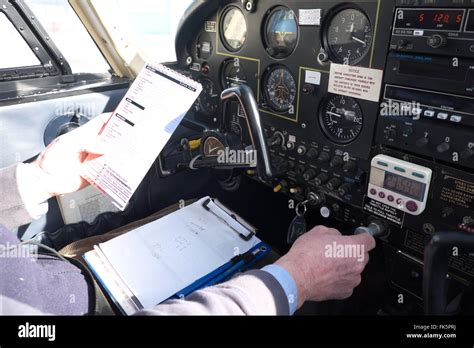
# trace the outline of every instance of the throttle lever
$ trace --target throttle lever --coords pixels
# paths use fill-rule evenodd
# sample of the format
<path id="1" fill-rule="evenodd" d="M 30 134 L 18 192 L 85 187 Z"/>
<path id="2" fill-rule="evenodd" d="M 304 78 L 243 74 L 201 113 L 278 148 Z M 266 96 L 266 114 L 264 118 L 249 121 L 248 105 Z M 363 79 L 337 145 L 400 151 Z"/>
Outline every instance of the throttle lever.
<path id="1" fill-rule="evenodd" d="M 370 234 L 372 237 L 377 238 L 382 238 L 388 236 L 389 232 L 388 224 L 386 222 L 379 220 L 374 220 L 367 226 L 362 226 L 357 228 L 354 232 L 355 235 L 366 233 Z"/>
<path id="2" fill-rule="evenodd" d="M 252 145 L 257 154 L 257 173 L 260 178 L 265 179 L 271 179 L 273 175 L 271 167 L 269 152 L 267 142 L 263 130 L 257 104 L 252 89 L 244 84 L 224 90 L 221 95 L 221 100 L 225 102 L 233 98 L 237 99 L 241 107 L 245 117 Z"/>

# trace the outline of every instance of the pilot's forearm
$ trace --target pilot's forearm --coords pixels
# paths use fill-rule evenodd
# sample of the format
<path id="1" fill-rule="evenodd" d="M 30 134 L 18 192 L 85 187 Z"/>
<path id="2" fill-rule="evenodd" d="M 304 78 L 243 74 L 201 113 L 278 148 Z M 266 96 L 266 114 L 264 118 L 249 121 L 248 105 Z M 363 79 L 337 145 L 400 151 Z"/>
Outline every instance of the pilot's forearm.
<path id="1" fill-rule="evenodd" d="M 0 170 L 0 224 L 10 229 L 30 223 L 34 219 L 36 219 L 47 212 L 47 203 L 44 201 L 49 197 L 42 193 L 40 181 L 32 166 L 24 164 L 19 165 Z"/>
<path id="2" fill-rule="evenodd" d="M 278 280 L 271 274 L 262 270 L 248 272 L 229 281 L 223 284 L 198 291 L 190 295 L 184 300 L 174 300 L 166 302 L 158 306 L 153 309 L 140 312 L 139 315 L 290 315 L 290 308 L 287 294 Z"/>

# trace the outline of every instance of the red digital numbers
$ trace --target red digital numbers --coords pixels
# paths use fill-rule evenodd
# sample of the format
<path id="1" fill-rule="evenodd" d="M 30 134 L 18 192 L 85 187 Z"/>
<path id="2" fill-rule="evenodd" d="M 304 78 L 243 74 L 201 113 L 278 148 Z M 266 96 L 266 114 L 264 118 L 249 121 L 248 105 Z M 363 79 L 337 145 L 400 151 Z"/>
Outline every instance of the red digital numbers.
<path id="1" fill-rule="evenodd" d="M 450 18 L 451 18 L 449 14 L 441 13 L 437 13 L 439 14 L 435 14 L 434 18 L 434 22 L 438 23 L 442 23 L 449 24 L 450 22 Z"/>

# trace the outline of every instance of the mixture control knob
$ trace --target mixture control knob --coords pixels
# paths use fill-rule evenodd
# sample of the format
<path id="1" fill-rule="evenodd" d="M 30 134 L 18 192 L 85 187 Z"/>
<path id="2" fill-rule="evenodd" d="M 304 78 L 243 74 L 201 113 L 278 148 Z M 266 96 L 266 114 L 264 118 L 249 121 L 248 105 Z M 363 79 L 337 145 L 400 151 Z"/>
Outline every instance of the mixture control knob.
<path id="1" fill-rule="evenodd" d="M 427 45 L 432 48 L 437 49 L 437 48 L 441 48 L 447 45 L 448 41 L 446 37 L 446 36 L 439 34 L 434 34 L 427 39 Z"/>
<path id="2" fill-rule="evenodd" d="M 307 152 L 307 150 L 305 146 L 303 145 L 302 145 L 297 148 L 297 152 L 300 156 L 304 156 Z"/>
<path id="3" fill-rule="evenodd" d="M 321 163 L 325 163 L 329 161 L 330 159 L 330 155 L 326 152 L 322 152 L 319 157 L 318 160 Z"/>
<path id="4" fill-rule="evenodd" d="M 423 137 L 419 139 L 416 142 L 416 146 L 420 148 L 422 148 L 429 144 L 429 139 L 425 137 Z"/>
<path id="5" fill-rule="evenodd" d="M 316 175 L 316 174 L 315 170 L 311 169 L 310 169 L 304 173 L 303 176 L 303 177 L 305 181 L 309 181 L 313 179 Z"/>
<path id="6" fill-rule="evenodd" d="M 437 149 L 438 153 L 442 154 L 445 153 L 450 150 L 451 147 L 449 143 L 447 143 L 445 142 L 437 146 Z"/>
<path id="7" fill-rule="evenodd" d="M 347 174 L 350 174 L 354 172 L 357 168 L 357 163 L 353 161 L 349 161 L 345 163 L 343 167 L 343 172 Z"/>
<path id="8" fill-rule="evenodd" d="M 314 159 L 318 157 L 319 155 L 319 154 L 318 150 L 317 150 L 313 148 L 309 149 L 306 155 L 307 158 L 310 159 Z"/>
<path id="9" fill-rule="evenodd" d="M 339 187 L 338 192 L 338 194 L 342 197 L 343 197 L 350 193 L 352 189 L 352 185 L 347 183 Z"/>
<path id="10" fill-rule="evenodd" d="M 341 186 L 342 183 L 340 179 L 336 178 L 332 178 L 326 185 L 327 189 L 333 191 L 337 189 Z"/>
<path id="11" fill-rule="evenodd" d="M 336 168 L 342 166 L 344 163 L 343 159 L 341 157 L 337 156 L 331 160 L 330 165 L 331 168 Z"/>
<path id="12" fill-rule="evenodd" d="M 324 184 L 329 180 L 329 176 L 323 172 L 316 177 L 314 181 L 316 185 L 320 186 Z"/>

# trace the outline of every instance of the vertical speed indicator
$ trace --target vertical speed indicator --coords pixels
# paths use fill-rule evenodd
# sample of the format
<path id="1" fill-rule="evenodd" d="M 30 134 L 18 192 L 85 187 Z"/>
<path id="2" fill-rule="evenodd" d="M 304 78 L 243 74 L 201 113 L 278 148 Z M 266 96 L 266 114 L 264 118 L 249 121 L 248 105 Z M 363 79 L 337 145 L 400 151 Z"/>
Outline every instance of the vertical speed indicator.
<path id="1" fill-rule="evenodd" d="M 322 131 L 328 138 L 328 139 L 337 144 L 347 144 L 356 140 L 362 131 L 363 127 L 363 113 L 361 108 L 357 101 L 353 98 L 337 95 L 330 95 L 321 103 L 319 120 Z"/>

